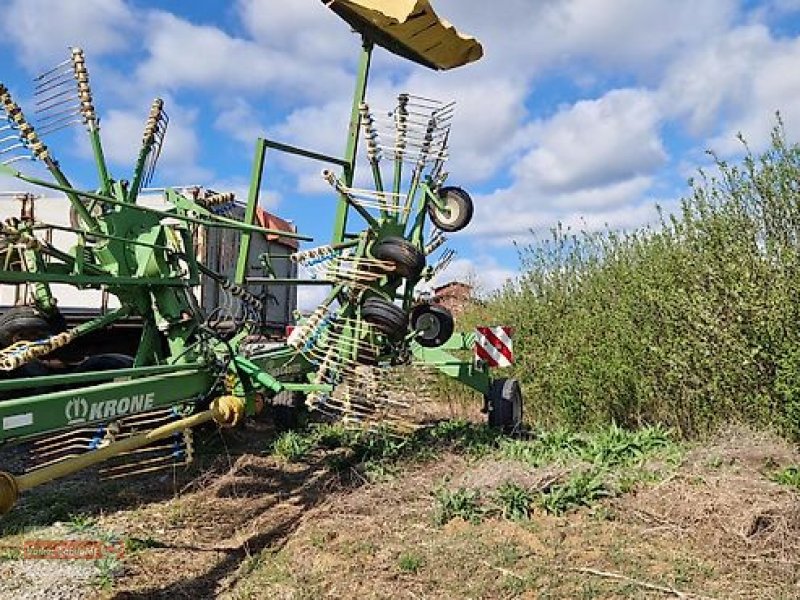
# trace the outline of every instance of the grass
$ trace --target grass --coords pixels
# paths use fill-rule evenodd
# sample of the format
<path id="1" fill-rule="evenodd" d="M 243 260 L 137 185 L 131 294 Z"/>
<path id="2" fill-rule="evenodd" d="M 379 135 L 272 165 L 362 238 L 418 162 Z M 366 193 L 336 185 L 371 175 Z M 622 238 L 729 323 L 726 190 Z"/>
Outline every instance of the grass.
<path id="1" fill-rule="evenodd" d="M 302 460 L 313 446 L 314 439 L 294 431 L 285 431 L 273 442 L 272 453 L 276 456 L 288 462 L 296 462 Z"/>
<path id="2" fill-rule="evenodd" d="M 671 469 L 676 468 L 683 451 L 671 431 L 658 427 L 647 427 L 637 431 L 630 431 L 614 425 L 591 433 L 569 431 L 563 427 L 549 432 L 543 431 L 529 440 L 509 439 L 493 440 L 480 453 L 503 459 L 520 461 L 535 467 L 558 465 L 569 466 L 568 474 L 548 483 L 540 489 L 529 489 L 513 481 L 506 481 L 488 497 L 483 496 L 476 490 L 439 488 L 434 495 L 434 522 L 441 525 L 456 517 L 475 523 L 491 515 L 510 520 L 527 520 L 537 508 L 549 514 L 561 515 L 578 508 L 591 506 L 604 498 L 633 491 L 638 485 L 659 480 Z M 663 470 L 648 467 L 649 460 L 667 465 Z"/>
<path id="3" fill-rule="evenodd" d="M 564 482 L 555 485 L 540 494 L 537 504 L 549 514 L 561 515 L 574 508 L 591 505 L 598 500 L 612 495 L 612 491 L 607 486 L 604 472 L 599 469 L 573 472 Z"/>
<path id="4" fill-rule="evenodd" d="M 411 574 L 417 574 L 420 569 L 424 566 L 425 562 L 424 558 L 413 552 L 403 552 L 398 559 L 398 567 L 401 572 Z"/>

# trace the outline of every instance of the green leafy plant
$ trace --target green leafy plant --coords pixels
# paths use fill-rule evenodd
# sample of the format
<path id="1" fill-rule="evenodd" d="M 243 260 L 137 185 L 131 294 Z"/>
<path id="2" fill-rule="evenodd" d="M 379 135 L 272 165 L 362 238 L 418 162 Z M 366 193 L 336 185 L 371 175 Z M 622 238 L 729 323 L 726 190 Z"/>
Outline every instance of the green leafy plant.
<path id="1" fill-rule="evenodd" d="M 479 491 L 462 488 L 451 490 L 441 486 L 434 493 L 434 523 L 441 526 L 455 518 L 459 518 L 472 523 L 479 523 L 485 515 L 485 511 L 481 504 L 481 497 Z"/>
<path id="2" fill-rule="evenodd" d="M 550 233 L 518 246 L 522 275 L 472 308 L 460 320 L 465 328 L 490 321 L 514 324 L 516 364 L 509 375 L 521 379 L 527 401 L 525 409 L 528 420 L 550 427 L 590 430 L 616 423 L 623 429 L 636 429 L 648 423 L 664 423 L 683 437 L 703 434 L 733 420 L 772 428 L 800 440 L 800 308 L 795 300 L 800 276 L 800 146 L 788 143 L 779 118 L 768 150 L 754 155 L 743 142 L 744 158 L 727 163 L 712 154 L 713 168 L 697 173 L 683 199 L 668 210 L 653 210 L 653 225 L 629 232 L 580 231 L 557 224 Z M 610 454 L 635 462 L 642 447 L 615 448 L 613 436 L 594 449 L 594 457 L 606 464 Z"/>
<path id="3" fill-rule="evenodd" d="M 421 556 L 412 552 L 403 552 L 398 559 L 398 566 L 401 572 L 415 574 L 424 566 L 425 562 Z"/>
<path id="4" fill-rule="evenodd" d="M 529 519 L 534 503 L 534 497 L 529 490 L 512 482 L 506 482 L 496 490 L 494 499 L 503 518 L 514 520 Z"/>
<path id="5" fill-rule="evenodd" d="M 296 462 L 303 459 L 313 446 L 314 442 L 313 438 L 293 431 L 285 431 L 273 442 L 272 453 L 276 456 L 288 462 Z"/>
<path id="6" fill-rule="evenodd" d="M 95 519 L 84 513 L 74 513 L 69 515 L 69 519 L 66 525 L 69 531 L 75 533 L 84 533 L 93 530 L 96 526 L 97 523 Z"/>
<path id="7" fill-rule="evenodd" d="M 790 466 L 770 474 L 770 479 L 780 484 L 790 486 L 800 490 L 800 466 Z"/>
<path id="8" fill-rule="evenodd" d="M 538 504 L 549 513 L 559 515 L 563 514 L 574 508 L 585 506 L 589 506 L 594 502 L 611 494 L 605 483 L 603 471 L 588 470 L 575 472 L 563 483 L 556 484 L 540 494 Z"/>

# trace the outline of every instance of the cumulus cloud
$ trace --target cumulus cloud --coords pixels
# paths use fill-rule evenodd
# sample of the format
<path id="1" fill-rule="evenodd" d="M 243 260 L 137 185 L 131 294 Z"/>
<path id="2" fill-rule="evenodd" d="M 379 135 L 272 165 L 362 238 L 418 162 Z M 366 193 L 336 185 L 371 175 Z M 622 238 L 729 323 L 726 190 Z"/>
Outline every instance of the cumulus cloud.
<path id="1" fill-rule="evenodd" d="M 145 41 L 148 57 L 136 68 L 136 77 L 146 86 L 170 91 L 189 88 L 214 97 L 231 90 L 253 93 L 263 93 L 268 90 L 272 94 L 302 98 L 321 98 L 349 86 L 349 78 L 344 68 L 334 65 L 315 65 L 284 49 L 278 50 L 259 44 L 252 40 L 231 35 L 217 27 L 192 23 L 167 12 L 153 11 L 148 14 Z"/>
<path id="2" fill-rule="evenodd" d="M 126 49 L 131 41 L 129 33 L 135 26 L 136 20 L 128 4 L 122 0 L 83 0 L 79 2 L 59 0 L 12 0 L 3 3 L 0 27 L 6 38 L 13 43 L 14 53 L 26 68 L 34 71 L 50 66 L 64 59 L 70 46 L 80 46 L 94 56 Z"/>
<path id="3" fill-rule="evenodd" d="M 590 189 L 650 173 L 666 161 L 666 152 L 659 135 L 660 114 L 650 93 L 640 90 L 613 90 L 599 99 L 581 101 L 561 111 L 548 120 L 534 125 L 534 148 L 515 165 L 514 172 L 519 179 L 529 179 L 545 191 L 562 192 Z"/>
<path id="4" fill-rule="evenodd" d="M 358 39 L 340 20 L 332 11 L 322 9 L 320 1 L 300 2 L 295 1 L 278 3 L 268 0 L 237 0 L 236 9 L 242 24 L 251 37 L 264 46 L 286 50 L 290 50 L 293 55 L 299 55 L 309 59 L 330 62 L 351 60 L 357 51 Z"/>

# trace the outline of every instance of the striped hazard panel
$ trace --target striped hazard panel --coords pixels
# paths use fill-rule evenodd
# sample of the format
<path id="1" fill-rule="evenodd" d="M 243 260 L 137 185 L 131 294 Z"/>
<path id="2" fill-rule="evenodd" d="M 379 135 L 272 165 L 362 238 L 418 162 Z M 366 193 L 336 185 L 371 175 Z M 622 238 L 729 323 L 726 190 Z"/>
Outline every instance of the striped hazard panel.
<path id="1" fill-rule="evenodd" d="M 497 326 L 493 327 L 476 327 L 475 354 L 476 358 L 484 362 L 490 367 L 507 367 L 512 365 L 514 361 L 512 336 L 514 331 L 513 328 L 504 326 Z"/>

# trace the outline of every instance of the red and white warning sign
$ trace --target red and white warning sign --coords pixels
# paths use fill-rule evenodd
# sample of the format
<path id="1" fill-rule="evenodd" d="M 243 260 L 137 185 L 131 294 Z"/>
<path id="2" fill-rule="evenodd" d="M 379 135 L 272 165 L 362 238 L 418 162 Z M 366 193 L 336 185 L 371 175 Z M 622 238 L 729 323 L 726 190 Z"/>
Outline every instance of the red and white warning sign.
<path id="1" fill-rule="evenodd" d="M 512 336 L 514 332 L 513 328 L 504 326 L 498 326 L 494 327 L 476 327 L 475 356 L 490 367 L 506 367 L 511 366 L 514 361 Z"/>

